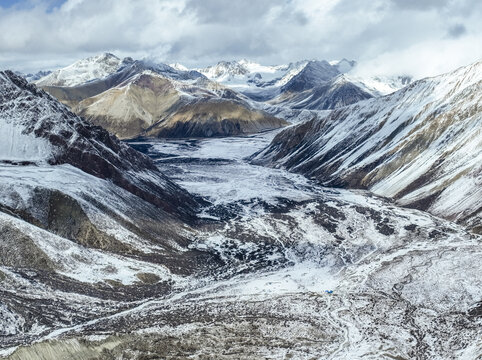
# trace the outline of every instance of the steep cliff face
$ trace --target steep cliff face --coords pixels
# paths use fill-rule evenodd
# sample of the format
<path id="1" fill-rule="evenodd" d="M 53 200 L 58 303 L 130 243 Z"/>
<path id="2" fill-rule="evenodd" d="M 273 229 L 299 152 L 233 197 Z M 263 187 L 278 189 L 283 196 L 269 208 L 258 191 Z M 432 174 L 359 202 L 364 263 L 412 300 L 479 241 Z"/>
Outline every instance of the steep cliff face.
<path id="1" fill-rule="evenodd" d="M 482 167 L 482 139 L 480 132 L 482 121 L 481 103 L 482 75 L 482 63 L 479 62 L 447 74 L 418 81 L 395 93 L 378 99 L 373 99 L 331 112 L 326 116 L 312 120 L 282 132 L 275 138 L 270 146 L 253 157 L 254 162 L 283 167 L 319 180 L 328 185 L 369 189 L 377 194 L 397 199 L 398 203 L 426 210 L 438 215 L 465 223 L 480 230 Z"/>

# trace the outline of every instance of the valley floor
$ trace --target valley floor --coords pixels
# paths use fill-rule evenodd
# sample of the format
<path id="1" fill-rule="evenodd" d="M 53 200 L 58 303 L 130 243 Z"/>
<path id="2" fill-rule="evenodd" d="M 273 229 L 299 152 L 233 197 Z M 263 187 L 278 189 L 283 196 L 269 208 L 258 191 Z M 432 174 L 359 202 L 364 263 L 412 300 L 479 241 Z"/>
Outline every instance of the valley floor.
<path id="1" fill-rule="evenodd" d="M 455 224 L 416 210 L 401 208 L 365 192 L 324 188 L 299 175 L 282 170 L 250 165 L 245 158 L 269 144 L 275 131 L 254 136 L 203 140 L 136 141 L 130 145 L 152 157 L 163 172 L 189 191 L 207 198 L 211 202 L 200 215 L 202 219 L 189 248 L 215 254 L 222 265 L 209 267 L 195 276 L 175 275 L 171 292 L 158 296 L 151 294 L 142 301 L 106 301 L 109 311 L 45 331 L 31 332 L 28 344 L 0 342 L 0 356 L 15 360 L 44 359 L 422 359 L 477 359 L 482 357 L 482 238 Z M 9 312 L 0 308 L 0 325 L 15 327 L 15 319 L 7 319 Z M 93 299 L 85 297 L 85 307 L 89 307 Z"/>

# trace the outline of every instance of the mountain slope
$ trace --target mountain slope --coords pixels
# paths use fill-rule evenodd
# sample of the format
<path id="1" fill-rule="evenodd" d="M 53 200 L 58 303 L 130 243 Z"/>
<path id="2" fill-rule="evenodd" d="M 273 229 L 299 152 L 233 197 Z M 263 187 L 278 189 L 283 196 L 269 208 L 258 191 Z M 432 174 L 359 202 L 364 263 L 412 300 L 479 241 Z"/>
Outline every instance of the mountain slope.
<path id="1" fill-rule="evenodd" d="M 320 180 L 326 185 L 369 189 L 377 194 L 397 199 L 398 203 L 423 209 L 444 217 L 464 223 L 480 231 L 482 185 L 482 142 L 480 132 L 482 125 L 481 105 L 482 101 L 482 61 L 447 74 L 418 81 L 393 94 L 333 111 L 323 118 L 312 120 L 282 132 L 275 138 L 270 146 L 255 156 L 254 162 L 284 167 Z"/>
<path id="2" fill-rule="evenodd" d="M 29 341 L 30 337 L 60 326 L 67 326 L 125 309 L 127 303 L 170 292 L 175 285 L 194 272 L 205 262 L 215 266 L 219 263 L 215 257 L 187 247 L 192 240 L 194 229 L 190 226 L 197 221 L 196 213 L 205 202 L 191 195 L 164 176 L 149 158 L 123 143 L 103 129 L 92 125 L 75 115 L 48 94 L 11 72 L 0 72 L 0 290 L 2 297 L 0 308 L 0 333 L 2 347 L 12 343 L 19 345 Z"/>
<path id="3" fill-rule="evenodd" d="M 196 204 L 186 192 L 176 186 L 160 173 L 150 159 L 122 143 L 102 128 L 91 125 L 72 113 L 63 105 L 44 92 L 29 84 L 21 77 L 7 71 L 0 73 L 0 85 L 1 127 L 3 131 L 0 160 L 5 163 L 21 164 L 42 163 L 54 165 L 69 164 L 91 175 L 108 180 L 145 200 L 163 208 L 188 215 Z"/>

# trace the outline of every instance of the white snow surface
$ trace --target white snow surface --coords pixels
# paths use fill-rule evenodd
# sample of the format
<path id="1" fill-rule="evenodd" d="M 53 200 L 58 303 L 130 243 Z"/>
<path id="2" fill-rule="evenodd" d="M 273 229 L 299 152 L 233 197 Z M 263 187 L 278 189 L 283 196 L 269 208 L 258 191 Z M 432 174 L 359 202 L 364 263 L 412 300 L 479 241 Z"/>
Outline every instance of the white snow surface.
<path id="1" fill-rule="evenodd" d="M 25 128 L 21 125 L 10 122 L 8 118 L 4 118 L 4 115 L 0 114 L 0 132 L 1 136 L 0 147 L 0 162 L 8 161 L 15 162 L 21 161 L 36 162 L 44 162 L 52 158 L 56 150 L 54 146 L 52 146 L 48 140 L 36 137 L 32 134 L 25 134 L 24 132 Z"/>

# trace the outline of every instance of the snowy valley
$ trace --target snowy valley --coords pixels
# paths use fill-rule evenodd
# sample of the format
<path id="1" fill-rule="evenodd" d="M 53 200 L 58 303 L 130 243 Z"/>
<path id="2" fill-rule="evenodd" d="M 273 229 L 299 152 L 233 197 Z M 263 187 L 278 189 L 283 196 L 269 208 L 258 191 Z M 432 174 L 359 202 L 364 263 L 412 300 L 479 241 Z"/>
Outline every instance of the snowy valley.
<path id="1" fill-rule="evenodd" d="M 413 81 L 406 76 L 362 78 L 350 75 L 355 61 L 301 61 L 287 65 L 265 66 L 246 60 L 219 63 L 211 67 L 189 69 L 179 64 L 155 64 L 105 53 L 51 72 L 31 83 L 11 71 L 0 72 L 0 286 L 0 358 L 13 360 L 62 359 L 345 359 L 476 359 L 482 356 L 481 178 L 482 174 L 482 72 L 480 61 L 440 76 Z"/>

